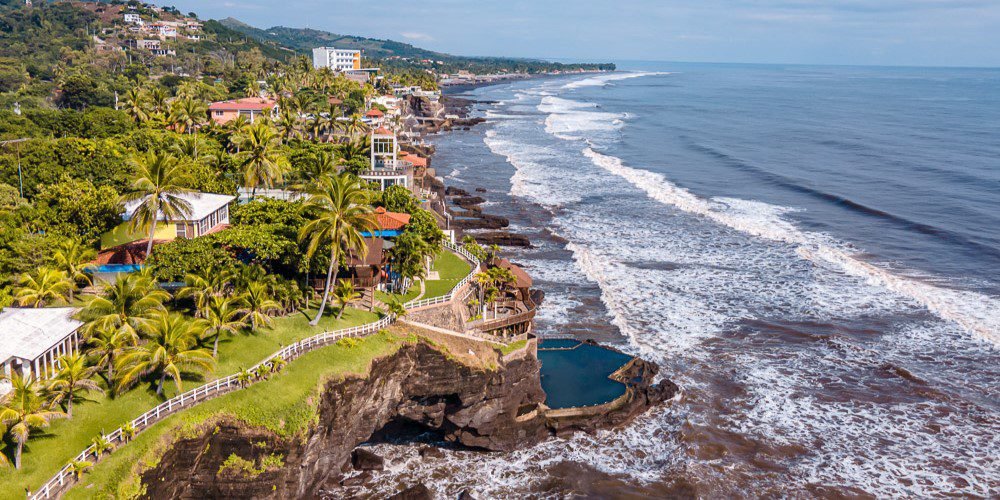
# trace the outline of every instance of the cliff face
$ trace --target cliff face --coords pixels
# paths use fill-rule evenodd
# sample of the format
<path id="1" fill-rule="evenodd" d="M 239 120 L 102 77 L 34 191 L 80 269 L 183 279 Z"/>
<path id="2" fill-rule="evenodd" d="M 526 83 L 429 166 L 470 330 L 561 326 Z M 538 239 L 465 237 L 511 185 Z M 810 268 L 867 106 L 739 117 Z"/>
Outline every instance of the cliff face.
<path id="1" fill-rule="evenodd" d="M 532 346 L 504 358 L 497 370 L 477 370 L 453 360 L 421 342 L 374 362 L 368 377 L 329 382 L 322 392 L 317 422 L 303 438 L 283 439 L 265 430 L 250 428 L 225 418 L 196 438 L 178 440 L 164 455 L 157 466 L 142 475 L 148 498 L 298 498 L 315 496 L 320 489 L 334 487 L 351 460 L 351 451 L 388 424 L 416 424 L 440 432 L 445 439 L 470 448 L 504 452 L 534 444 L 552 435 L 621 424 L 674 394 L 677 388 L 668 382 L 650 385 L 657 367 L 638 360 L 630 370 L 628 395 L 614 407 L 596 413 L 557 415 L 544 407 L 537 360 Z M 223 467 L 232 453 L 257 466 L 247 468 Z M 264 457 L 281 457 L 280 466 L 275 466 Z"/>

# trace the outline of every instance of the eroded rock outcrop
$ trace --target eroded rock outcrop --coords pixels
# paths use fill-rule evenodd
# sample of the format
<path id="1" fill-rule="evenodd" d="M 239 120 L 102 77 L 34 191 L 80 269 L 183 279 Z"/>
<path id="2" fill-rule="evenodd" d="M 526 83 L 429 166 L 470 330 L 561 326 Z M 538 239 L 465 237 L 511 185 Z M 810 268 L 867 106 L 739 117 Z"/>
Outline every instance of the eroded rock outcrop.
<path id="1" fill-rule="evenodd" d="M 495 369 L 472 368 L 421 342 L 406 346 L 396 353 L 373 362 L 369 375 L 328 382 L 320 396 L 316 422 L 303 437 L 286 438 L 221 417 L 195 437 L 181 438 L 167 450 L 156 467 L 141 475 L 149 498 L 306 498 L 338 488 L 345 472 L 350 469 L 354 449 L 387 426 L 415 424 L 439 432 L 442 438 L 463 447 L 492 451 L 509 451 L 538 443 L 552 435 L 624 424 L 646 409 L 672 396 L 677 388 L 668 382 L 652 384 L 657 366 L 640 361 L 621 373 L 629 388 L 621 401 L 596 413 L 560 414 L 543 406 L 545 395 L 540 386 L 540 366 L 532 339 L 526 348 L 503 357 Z M 233 453 L 251 463 L 260 463 L 264 457 L 281 456 L 283 467 L 254 470 L 250 473 L 223 473 L 225 462 Z"/>

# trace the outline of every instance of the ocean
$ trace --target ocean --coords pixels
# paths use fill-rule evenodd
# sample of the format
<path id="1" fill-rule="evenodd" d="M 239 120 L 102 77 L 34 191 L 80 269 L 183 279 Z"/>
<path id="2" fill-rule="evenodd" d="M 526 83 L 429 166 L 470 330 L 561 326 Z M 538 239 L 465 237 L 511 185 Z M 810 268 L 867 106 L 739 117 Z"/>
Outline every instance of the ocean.
<path id="1" fill-rule="evenodd" d="M 596 339 L 661 364 L 661 373 L 682 387 L 682 396 L 623 429 L 548 441 L 534 448 L 506 455 L 451 451 L 442 459 L 420 459 L 414 447 L 380 445 L 390 464 L 383 485 L 422 481 L 443 495 L 472 490 L 477 497 L 886 496 L 1000 496 L 1000 70 L 634 63 L 625 63 L 617 73 L 544 78 L 479 88 L 462 95 L 479 101 L 474 110 L 488 121 L 469 130 L 436 135 L 433 165 L 449 186 L 486 189 L 484 211 L 510 218 L 513 230 L 529 235 L 535 247 L 508 252 L 531 273 L 546 296 L 537 321 L 537 332 Z"/>

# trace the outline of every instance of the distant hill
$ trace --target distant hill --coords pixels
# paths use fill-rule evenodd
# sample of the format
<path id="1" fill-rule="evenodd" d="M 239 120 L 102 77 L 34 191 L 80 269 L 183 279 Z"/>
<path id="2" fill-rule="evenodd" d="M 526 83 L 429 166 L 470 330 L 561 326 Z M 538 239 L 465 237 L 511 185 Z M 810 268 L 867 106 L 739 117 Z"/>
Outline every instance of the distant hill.
<path id="1" fill-rule="evenodd" d="M 476 73 L 490 73 L 500 71 L 535 73 L 541 72 L 603 69 L 614 70 L 614 64 L 564 64 L 532 59 L 496 57 L 474 57 L 458 56 L 419 48 L 407 43 L 348 35 L 342 35 L 314 29 L 277 26 L 263 30 L 230 17 L 218 21 L 221 25 L 262 42 L 269 42 L 305 55 L 310 55 L 313 48 L 321 46 L 335 46 L 339 48 L 361 50 L 365 58 L 389 67 L 411 66 L 434 69 L 439 72 L 455 72 L 459 70 L 467 70 Z M 425 59 L 433 63 L 423 63 Z"/>

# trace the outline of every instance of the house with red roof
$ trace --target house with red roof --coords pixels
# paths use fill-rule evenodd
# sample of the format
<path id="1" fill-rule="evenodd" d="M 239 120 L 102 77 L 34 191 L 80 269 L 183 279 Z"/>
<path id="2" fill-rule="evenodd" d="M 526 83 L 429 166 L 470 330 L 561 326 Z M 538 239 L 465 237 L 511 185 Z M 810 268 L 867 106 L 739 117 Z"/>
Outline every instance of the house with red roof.
<path id="1" fill-rule="evenodd" d="M 400 235 L 412 218 L 410 214 L 391 212 L 382 207 L 378 207 L 374 213 L 375 219 L 379 229 L 373 232 L 366 231 L 361 233 L 367 248 L 367 254 L 363 257 L 352 254 L 347 255 L 346 264 L 338 274 L 339 278 L 350 280 L 356 289 L 376 288 L 385 289 L 399 285 L 400 276 L 393 272 L 390 264 L 388 250 L 394 246 L 391 239 Z M 322 292 L 325 285 L 325 279 L 320 277 L 314 279 L 312 283 L 317 292 Z"/>
<path id="2" fill-rule="evenodd" d="M 384 123 L 385 115 L 382 111 L 377 108 L 371 108 L 364 116 L 365 120 L 374 125 L 380 126 Z"/>
<path id="3" fill-rule="evenodd" d="M 236 117 L 242 115 L 248 119 L 252 124 L 257 117 L 264 115 L 269 115 L 273 118 L 277 118 L 278 106 L 275 100 L 256 97 L 250 97 L 211 103 L 209 107 L 209 113 L 212 120 L 218 124 L 224 124 L 236 119 Z"/>

